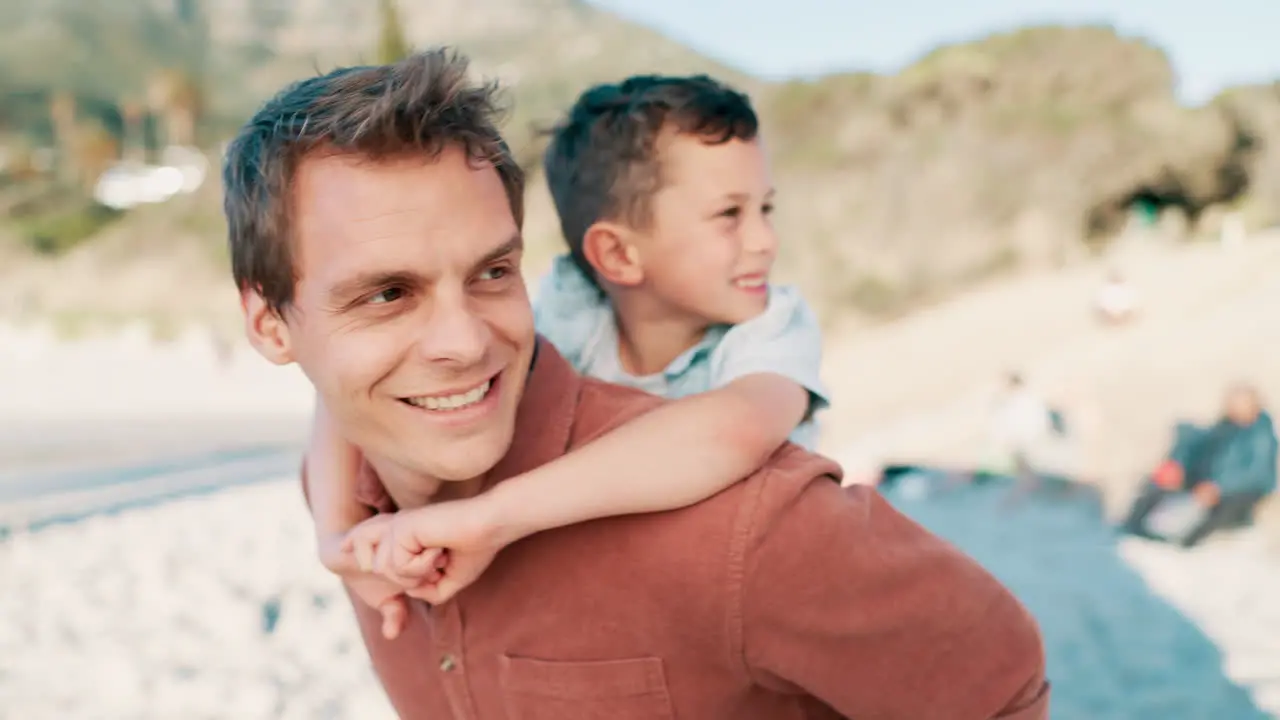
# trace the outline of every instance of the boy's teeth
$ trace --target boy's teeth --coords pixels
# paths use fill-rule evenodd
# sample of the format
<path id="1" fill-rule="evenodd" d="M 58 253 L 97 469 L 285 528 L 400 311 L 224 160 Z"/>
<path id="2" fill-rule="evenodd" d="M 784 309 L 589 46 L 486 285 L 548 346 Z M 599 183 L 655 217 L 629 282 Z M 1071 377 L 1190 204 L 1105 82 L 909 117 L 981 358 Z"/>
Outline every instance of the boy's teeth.
<path id="1" fill-rule="evenodd" d="M 430 410 L 451 410 L 464 408 L 478 402 L 484 398 L 491 387 L 492 381 L 487 381 L 481 385 L 467 392 L 448 396 L 407 398 L 410 404 Z"/>
<path id="2" fill-rule="evenodd" d="M 754 288 L 763 286 L 766 282 L 761 278 L 755 278 L 751 279 L 735 280 L 735 285 L 746 288 Z"/>

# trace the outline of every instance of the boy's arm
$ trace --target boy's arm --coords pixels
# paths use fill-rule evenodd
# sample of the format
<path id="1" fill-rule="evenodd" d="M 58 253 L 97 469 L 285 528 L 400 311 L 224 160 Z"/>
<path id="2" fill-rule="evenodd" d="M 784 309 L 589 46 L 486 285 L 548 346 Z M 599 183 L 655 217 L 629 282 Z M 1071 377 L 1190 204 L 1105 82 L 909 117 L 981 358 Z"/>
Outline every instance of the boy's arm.
<path id="1" fill-rule="evenodd" d="M 789 378 L 765 372 L 739 378 L 722 387 L 662 405 L 580 448 L 497 487 L 484 496 L 501 545 L 542 530 L 603 517 L 675 509 L 702 501 L 752 473 L 780 446 L 809 410 L 808 392 Z"/>
<path id="2" fill-rule="evenodd" d="M 304 481 L 311 505 L 314 518 L 321 561 L 332 572 L 343 574 L 359 572 L 351 554 L 341 551 L 340 546 L 347 531 L 373 515 L 372 511 L 356 500 L 356 487 L 362 463 L 362 457 L 358 449 L 339 435 L 321 400 L 317 395 L 312 431 L 306 454 L 307 473 Z"/>
<path id="3" fill-rule="evenodd" d="M 670 510 L 690 505 L 712 496 L 755 471 L 817 409 L 826 405 L 825 392 L 820 381 L 821 336 L 812 312 L 793 288 L 773 288 L 769 305 L 763 315 L 729 329 L 711 358 L 714 389 L 669 403 L 635 419 L 583 447 L 499 487 L 488 497 L 498 541 L 509 542 L 542 530 L 608 516 Z"/>

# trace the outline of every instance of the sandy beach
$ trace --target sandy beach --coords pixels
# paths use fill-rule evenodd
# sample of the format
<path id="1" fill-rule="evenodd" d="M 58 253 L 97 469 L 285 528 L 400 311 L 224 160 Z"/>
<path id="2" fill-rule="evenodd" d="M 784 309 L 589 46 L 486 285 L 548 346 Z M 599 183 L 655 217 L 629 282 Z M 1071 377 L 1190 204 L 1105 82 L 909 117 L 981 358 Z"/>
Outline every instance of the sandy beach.
<path id="1" fill-rule="evenodd" d="M 394 717 L 373 677 L 340 585 L 314 561 L 311 529 L 295 480 L 282 479 L 14 534 L 0 544 L 0 574 L 7 588 L 0 601 L 0 716 L 25 720 L 280 719 L 377 720 Z M 1000 530 L 987 521 L 983 529 L 952 523 L 938 531 L 968 534 L 962 547 L 990 565 L 1035 611 L 1045 634 L 1055 688 L 1055 720 L 1257 718 L 1280 712 L 1280 617 L 1270 599 L 1280 592 L 1278 567 L 1239 538 L 1188 554 L 1145 543 L 1125 542 L 1121 558 L 1102 544 L 1066 552 L 1061 542 L 1009 545 L 1020 536 L 1011 521 Z M 915 514 L 926 525 L 938 520 L 927 512 Z"/>

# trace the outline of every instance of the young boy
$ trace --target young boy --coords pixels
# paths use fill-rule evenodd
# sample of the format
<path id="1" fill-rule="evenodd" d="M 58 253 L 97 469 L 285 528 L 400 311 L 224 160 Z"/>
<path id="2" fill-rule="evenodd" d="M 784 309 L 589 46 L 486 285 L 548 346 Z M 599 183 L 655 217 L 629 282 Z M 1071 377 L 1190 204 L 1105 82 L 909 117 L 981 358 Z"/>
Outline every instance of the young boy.
<path id="1" fill-rule="evenodd" d="M 676 509 L 704 500 L 749 474 L 788 438 L 812 448 L 815 441 L 814 413 L 828 403 L 819 375 L 821 337 L 813 314 L 794 289 L 768 285 L 778 243 L 769 219 L 774 193 L 756 116 L 747 97 L 707 77 L 639 76 L 586 90 L 555 130 L 543 164 L 570 253 L 558 259 L 536 296 L 535 322 L 539 331 L 582 373 L 680 400 L 664 405 L 583 448 L 471 499 L 440 504 L 364 522 L 370 513 L 351 499 L 361 463 L 358 451 L 337 437 L 320 407 L 308 456 L 310 492 L 325 566 L 347 577 L 359 597 L 384 611 L 384 632 L 395 636 L 404 613 L 401 592 L 439 603 L 475 579 L 502 546 L 542 530 L 606 516 Z M 447 568 L 441 578 L 435 548 L 448 547 Z"/>

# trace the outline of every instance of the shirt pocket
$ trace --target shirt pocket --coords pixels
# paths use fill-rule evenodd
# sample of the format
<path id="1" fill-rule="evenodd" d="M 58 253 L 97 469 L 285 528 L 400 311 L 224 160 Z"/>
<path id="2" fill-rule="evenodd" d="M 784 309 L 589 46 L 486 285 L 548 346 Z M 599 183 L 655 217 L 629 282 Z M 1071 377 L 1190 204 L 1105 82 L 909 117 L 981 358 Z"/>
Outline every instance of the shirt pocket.
<path id="1" fill-rule="evenodd" d="M 661 658 L 653 657 L 584 662 L 572 661 L 553 661 L 505 655 L 501 659 L 500 681 L 508 716 L 513 720 L 671 720 L 675 717 Z"/>

